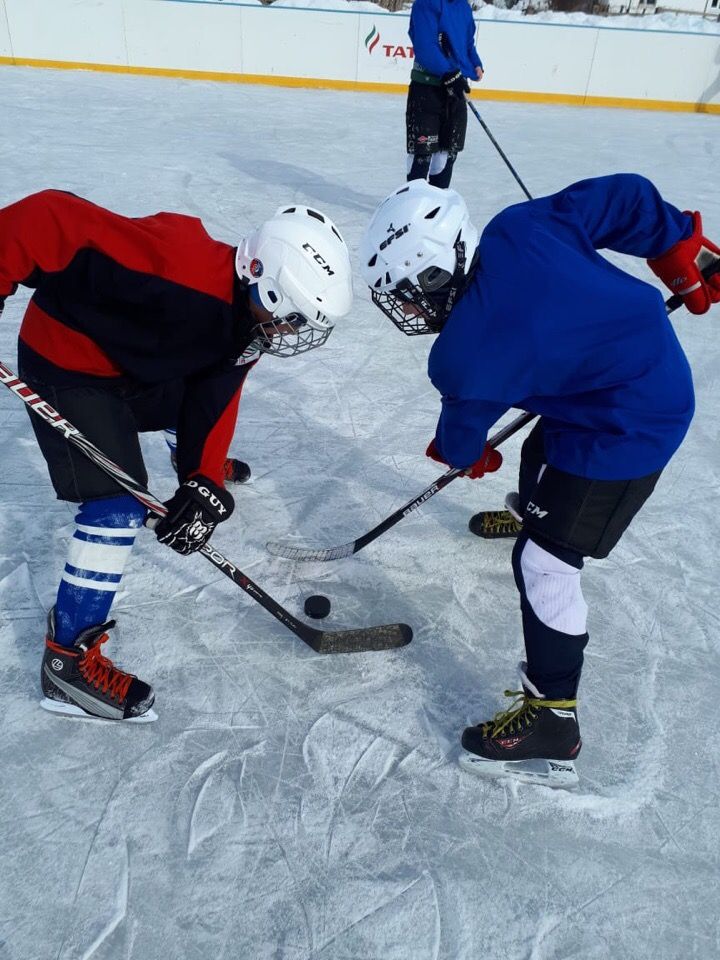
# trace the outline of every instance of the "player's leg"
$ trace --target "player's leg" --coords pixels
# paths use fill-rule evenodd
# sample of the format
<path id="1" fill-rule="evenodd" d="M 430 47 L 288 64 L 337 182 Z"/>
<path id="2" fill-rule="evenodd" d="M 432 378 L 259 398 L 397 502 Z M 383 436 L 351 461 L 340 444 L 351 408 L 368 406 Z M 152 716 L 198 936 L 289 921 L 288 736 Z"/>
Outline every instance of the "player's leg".
<path id="1" fill-rule="evenodd" d="M 31 422 L 59 499 L 80 504 L 55 605 L 50 612 L 41 675 L 45 707 L 55 712 L 115 719 L 155 719 L 150 709 L 154 696 L 151 686 L 118 668 L 100 652 L 114 623 L 107 619 L 137 532 L 146 515 L 143 507 L 45 422 L 31 415 Z M 133 415 L 114 384 L 61 387 L 33 378 L 32 373 L 23 369 L 22 377 L 118 465 L 144 484 L 147 480 Z"/>
<path id="2" fill-rule="evenodd" d="M 476 772 L 490 776 L 506 773 L 525 779 L 571 784 L 577 780 L 573 762 L 581 747 L 577 713 L 577 693 L 588 636 L 586 627 L 587 609 L 579 583 L 584 557 L 603 558 L 609 554 L 655 486 L 660 473 L 629 481 L 598 481 L 575 476 L 545 465 L 528 495 L 521 476 L 521 498 L 524 502 L 524 529 L 513 550 L 513 568 L 520 597 L 526 657 L 517 704 L 491 721 L 467 729 L 463 735 L 464 763 Z M 537 433 L 525 458 L 528 469 L 539 449 Z"/>
<path id="3" fill-rule="evenodd" d="M 431 165 L 429 181 L 432 185 L 445 189 L 450 186 L 454 164 L 459 153 L 464 148 L 467 125 L 467 107 L 464 98 L 447 96 L 444 104 L 444 108 L 439 131 L 438 153 L 444 155 L 444 161 L 440 159 Z"/>
<path id="4" fill-rule="evenodd" d="M 446 95 L 443 89 L 433 85 L 411 81 L 408 92 L 406 111 L 406 136 L 408 160 L 408 180 L 425 179 L 429 176 L 432 158 L 438 149 L 439 129 Z"/>

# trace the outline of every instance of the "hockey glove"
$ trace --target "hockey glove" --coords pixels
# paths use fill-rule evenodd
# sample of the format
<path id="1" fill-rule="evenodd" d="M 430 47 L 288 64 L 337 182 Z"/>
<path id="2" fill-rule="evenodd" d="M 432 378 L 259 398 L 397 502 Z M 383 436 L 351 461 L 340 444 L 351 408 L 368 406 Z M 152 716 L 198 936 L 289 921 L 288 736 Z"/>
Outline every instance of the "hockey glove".
<path id="1" fill-rule="evenodd" d="M 479 479 L 486 473 L 498 471 L 503 461 L 501 453 L 486 443 L 483 453 L 477 461 L 464 470 L 462 475 L 474 479 Z M 426 456 L 435 461 L 449 466 L 440 453 L 436 445 L 435 438 L 430 443 L 426 451 Z"/>
<path id="2" fill-rule="evenodd" d="M 666 285 L 672 292 L 682 296 L 685 305 L 689 311 L 695 314 L 704 314 L 712 303 L 720 302 L 720 273 L 717 273 L 708 280 L 703 277 L 701 272 L 720 258 L 720 249 L 702 235 L 702 221 L 700 213 L 685 211 L 693 220 L 693 231 L 690 237 L 680 241 L 661 256 L 647 261 L 650 268 Z"/>
<path id="3" fill-rule="evenodd" d="M 154 530 L 159 541 L 181 554 L 186 555 L 201 549 L 209 539 L 217 524 L 226 520 L 231 516 L 234 508 L 234 500 L 228 492 L 204 476 L 198 474 L 181 485 L 171 499 L 165 503 L 169 513 L 155 524 Z"/>
<path id="4" fill-rule="evenodd" d="M 3 312 L 5 300 L 5 298 L 1 297 L 0 298 L 0 316 L 1 318 Z"/>
<path id="5" fill-rule="evenodd" d="M 460 70 L 455 70 L 444 74 L 441 79 L 448 96 L 456 97 L 459 99 L 463 99 L 465 95 L 470 93 L 470 86 Z"/>

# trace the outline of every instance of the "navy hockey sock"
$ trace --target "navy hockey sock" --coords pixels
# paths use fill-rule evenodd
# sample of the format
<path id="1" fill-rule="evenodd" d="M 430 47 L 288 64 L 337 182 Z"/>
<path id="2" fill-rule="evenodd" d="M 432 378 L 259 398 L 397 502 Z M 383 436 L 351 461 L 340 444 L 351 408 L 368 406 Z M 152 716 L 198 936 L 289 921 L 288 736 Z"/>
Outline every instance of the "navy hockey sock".
<path id="1" fill-rule="evenodd" d="M 413 155 L 411 165 L 407 177 L 408 182 L 415 179 L 427 179 L 429 174 L 432 156 L 430 154 L 425 155 Z"/>
<path id="2" fill-rule="evenodd" d="M 70 543 L 67 560 L 58 593 L 55 609 L 55 642 L 64 646 L 72 646 L 79 633 L 86 628 L 106 621 L 137 533 L 145 518 L 145 510 L 130 494 L 82 503 L 76 518 L 76 528 Z"/>

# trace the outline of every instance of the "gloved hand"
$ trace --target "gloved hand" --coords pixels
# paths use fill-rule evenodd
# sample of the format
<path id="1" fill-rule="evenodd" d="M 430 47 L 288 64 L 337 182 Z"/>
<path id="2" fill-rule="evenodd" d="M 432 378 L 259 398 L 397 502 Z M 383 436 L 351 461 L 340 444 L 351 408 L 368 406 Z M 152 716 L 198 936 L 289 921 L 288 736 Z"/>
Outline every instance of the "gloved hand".
<path id="1" fill-rule="evenodd" d="M 3 312 L 5 300 L 5 298 L 1 297 L 0 298 L 0 316 L 1 318 Z"/>
<path id="2" fill-rule="evenodd" d="M 155 524 L 154 529 L 159 541 L 167 545 L 180 554 L 186 555 L 202 548 L 208 540 L 218 523 L 225 521 L 231 516 L 234 508 L 234 500 L 228 492 L 204 476 L 198 475 L 188 480 L 180 486 L 172 498 L 165 503 L 169 513 Z"/>
<path id="3" fill-rule="evenodd" d="M 464 98 L 464 95 L 470 93 L 470 88 L 468 82 L 459 69 L 444 74 L 441 79 L 443 85 L 448 95 L 456 97 L 460 99 Z"/>
<path id="4" fill-rule="evenodd" d="M 502 464 L 503 460 L 500 452 L 486 443 L 483 453 L 479 459 L 465 470 L 462 475 L 474 479 L 480 479 L 485 473 L 497 471 Z M 427 447 L 426 456 L 441 464 L 450 465 L 441 457 L 434 438 Z"/>
<path id="5" fill-rule="evenodd" d="M 720 258 L 720 249 L 702 234 L 702 221 L 700 213 L 686 211 L 693 219 L 693 231 L 690 237 L 680 241 L 659 257 L 647 260 L 650 268 L 668 287 L 673 293 L 681 295 L 688 310 L 695 314 L 704 314 L 712 303 L 720 302 L 720 273 L 717 273 L 708 280 L 703 277 L 701 271 Z"/>

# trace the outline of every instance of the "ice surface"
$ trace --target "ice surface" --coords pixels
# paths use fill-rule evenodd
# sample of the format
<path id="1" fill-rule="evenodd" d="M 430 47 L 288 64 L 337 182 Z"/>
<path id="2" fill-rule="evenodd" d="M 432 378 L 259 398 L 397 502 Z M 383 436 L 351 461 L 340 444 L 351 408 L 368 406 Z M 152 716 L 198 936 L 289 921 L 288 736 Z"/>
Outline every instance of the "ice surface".
<path id="1" fill-rule="evenodd" d="M 290 360 L 263 359 L 249 379 L 232 451 L 253 465 L 254 482 L 238 490 L 236 515 L 216 533 L 216 545 L 299 616 L 306 595 L 324 592 L 333 601 L 328 627 L 404 619 L 417 629 L 414 644 L 396 653 L 319 658 L 202 559 L 177 557 L 145 534 L 139 539 L 116 607 L 121 633 L 110 643 L 119 662 L 156 684 L 159 720 L 145 727 L 76 723 L 40 710 L 38 677 L 45 610 L 52 603 L 72 525 L 73 508 L 55 501 L 24 410 L 9 392 L 1 392 L 0 531 L 0 957 L 6 960 L 649 960 L 715 960 L 720 952 L 717 584 L 720 349 L 720 308 L 705 318 L 678 313 L 676 327 L 693 365 L 699 405 L 691 433 L 652 498 L 609 560 L 588 565 L 584 578 L 591 633 L 580 713 L 585 740 L 576 793 L 482 781 L 463 772 L 452 757 L 461 729 L 499 710 L 521 648 L 508 542 L 479 541 L 465 530 L 471 512 L 501 504 L 517 467 L 520 440 L 508 441 L 504 470 L 478 483 L 459 480 L 356 557 L 333 564 L 295 565 L 268 557 L 263 543 L 292 536 L 331 544 L 357 537 L 442 472 L 423 457 L 439 404 L 424 372 L 429 340 L 403 338 L 370 304 L 357 277 L 357 309 L 317 354 Z M 231 242 L 288 200 L 315 204 L 335 218 L 354 252 L 373 207 L 404 178 L 403 98 L 9 68 L 0 71 L 2 204 L 45 186 L 66 188 L 132 216 L 173 209 L 202 216 L 210 232 Z M 716 117 L 488 103 L 481 112 L 532 191 L 541 195 L 587 175 L 632 169 L 648 174 L 679 206 L 702 209 L 709 235 L 720 237 L 718 121 Z M 522 195 L 473 118 L 455 180 L 479 223 Z M 168 496 L 174 483 L 161 435 L 143 438 L 154 492 Z M 0 358 L 15 364 L 15 338 L 26 297 L 23 291 L 8 302 L 0 329 Z M 644 264 L 625 260 L 628 270 L 653 282 Z"/>

